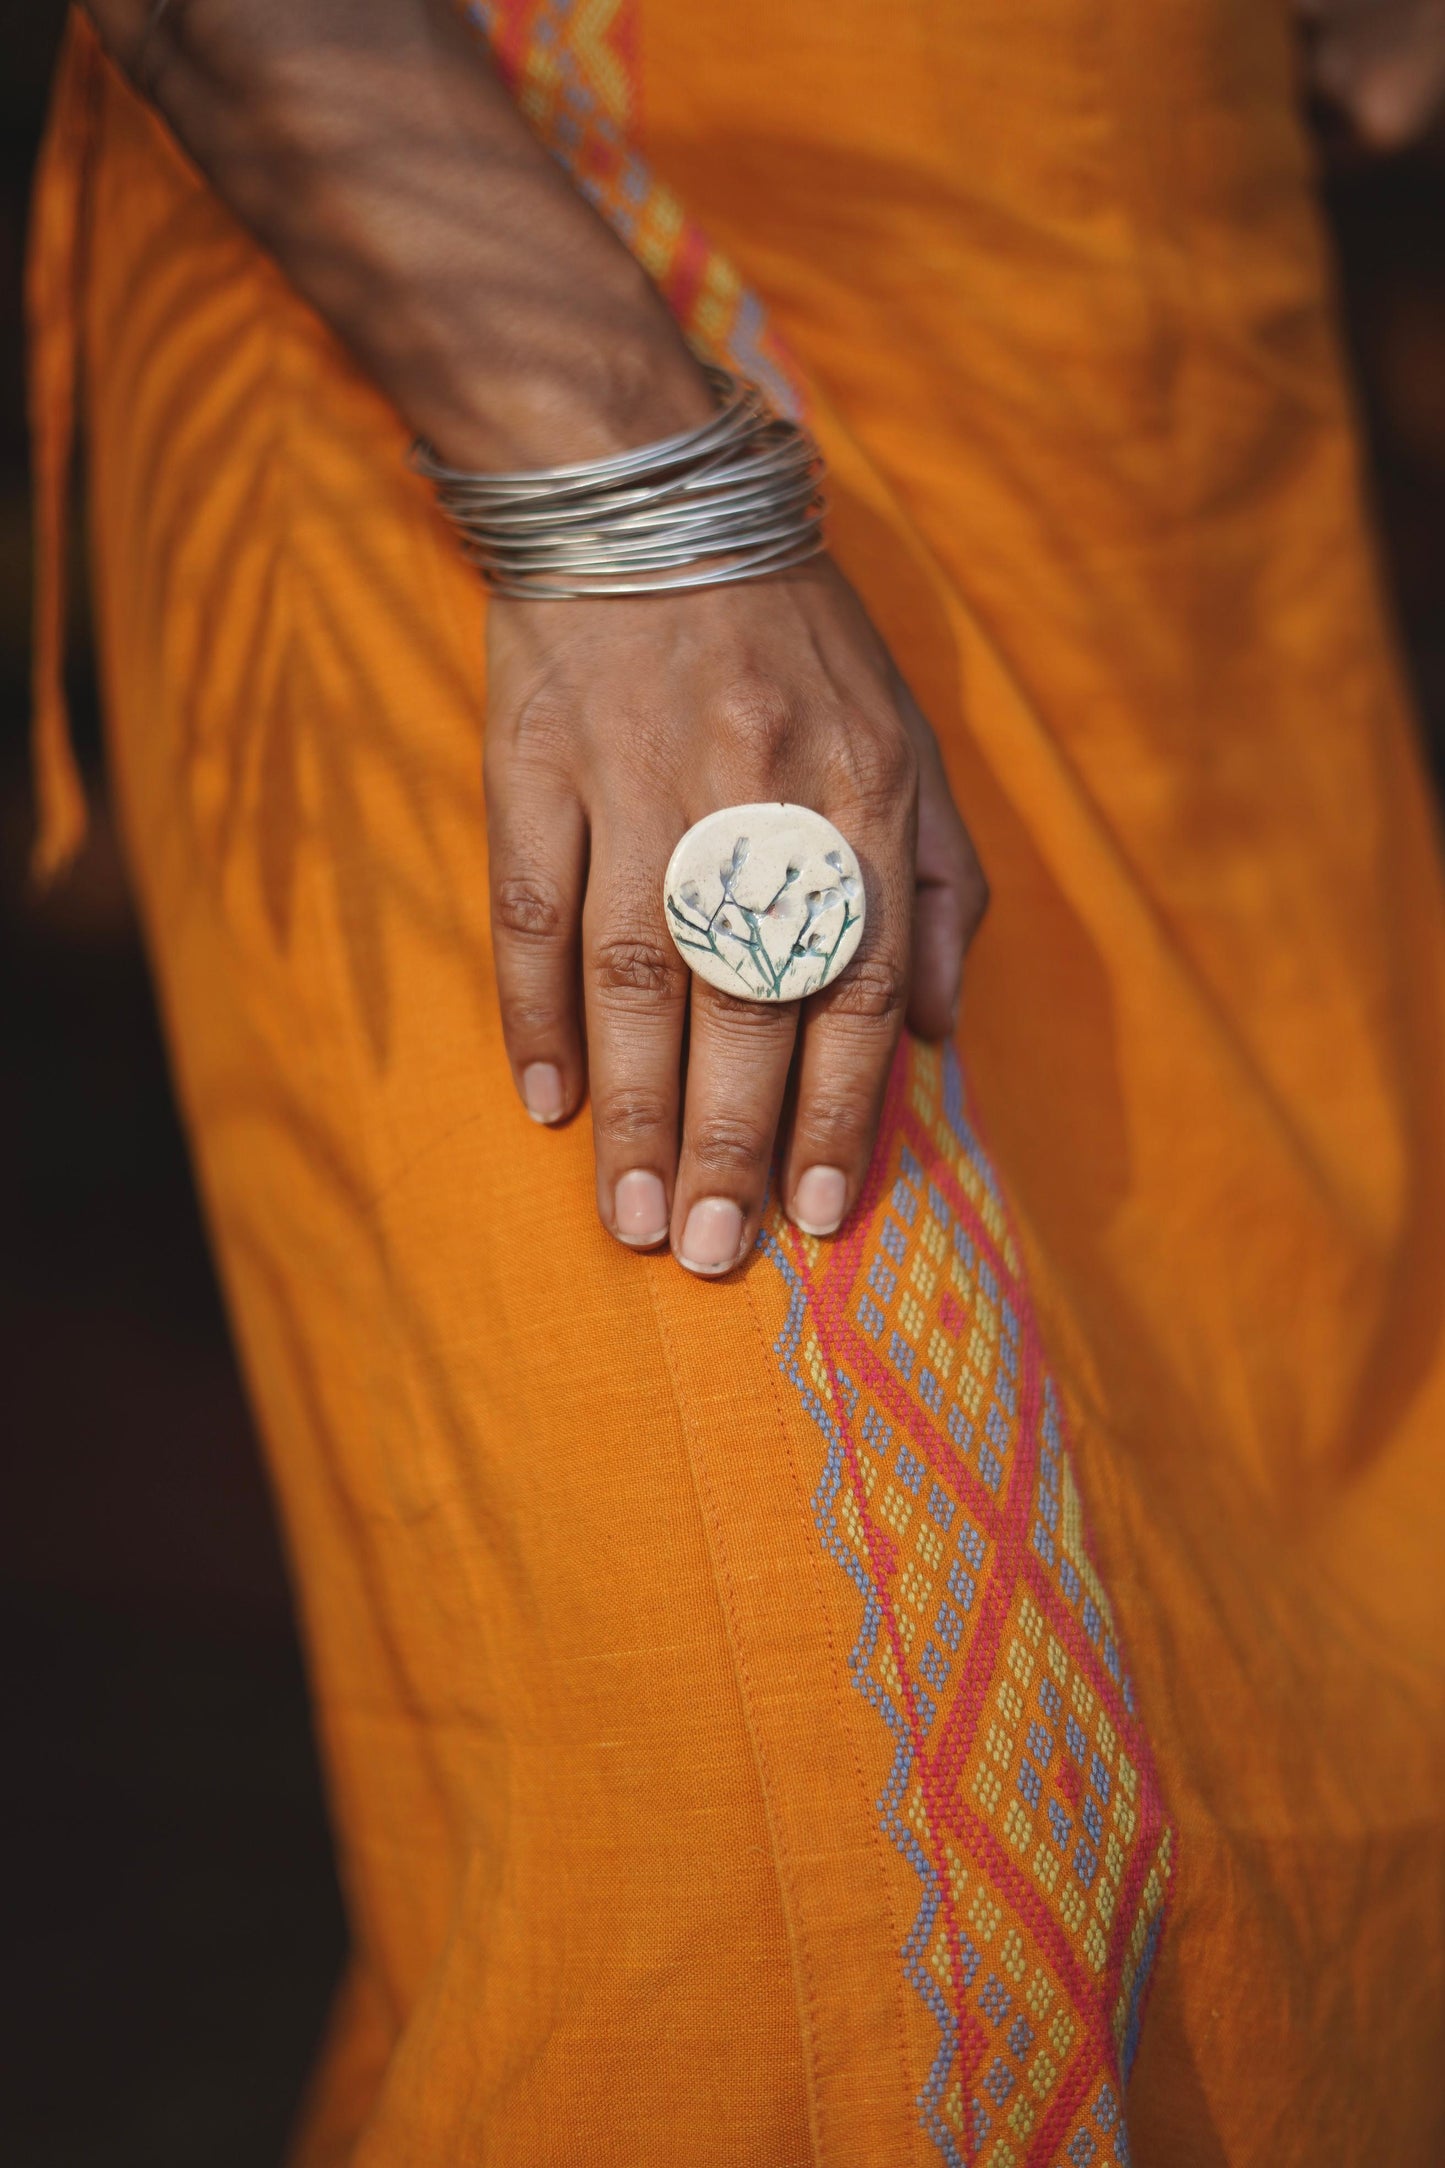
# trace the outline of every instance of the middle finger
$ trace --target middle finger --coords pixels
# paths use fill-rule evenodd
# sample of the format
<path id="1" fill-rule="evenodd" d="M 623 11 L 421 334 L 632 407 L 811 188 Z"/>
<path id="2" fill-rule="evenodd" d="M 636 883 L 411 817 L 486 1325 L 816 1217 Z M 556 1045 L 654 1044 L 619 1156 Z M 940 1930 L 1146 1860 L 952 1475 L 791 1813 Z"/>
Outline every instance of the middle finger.
<path id="1" fill-rule="evenodd" d="M 693 985 L 682 1148 L 673 1207 L 672 1241 L 680 1263 L 705 1277 L 723 1274 L 740 1262 L 757 1231 L 766 1191 L 769 1165 L 797 1030 L 797 1005 L 739 1000 L 694 977 Z"/>

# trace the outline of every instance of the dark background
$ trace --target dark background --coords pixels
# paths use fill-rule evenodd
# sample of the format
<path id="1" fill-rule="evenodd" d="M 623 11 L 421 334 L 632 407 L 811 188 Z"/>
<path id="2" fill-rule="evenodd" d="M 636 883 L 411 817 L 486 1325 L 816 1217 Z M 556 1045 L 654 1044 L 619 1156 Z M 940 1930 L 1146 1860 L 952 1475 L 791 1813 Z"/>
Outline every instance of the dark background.
<path id="1" fill-rule="evenodd" d="M 4 1806 L 0 2154 L 4 2168 L 272 2168 L 314 2048 L 345 1943 L 283 1564 L 196 1210 L 126 888 L 95 767 L 94 696 L 78 627 L 74 702 L 97 815 L 95 837 L 77 874 L 47 900 L 26 893 L 31 814 L 25 742 L 29 547 L 19 303 L 25 197 L 61 7 L 0 1 L 0 859 L 0 1008 L 6 1048 L 0 1084 L 0 1430 L 6 1450 L 0 1533 L 0 1798 Z M 1369 162 L 1333 140 L 1325 186 L 1371 444 L 1382 531 L 1402 629 L 1437 764 L 1445 743 L 1445 138 L 1402 157 Z"/>

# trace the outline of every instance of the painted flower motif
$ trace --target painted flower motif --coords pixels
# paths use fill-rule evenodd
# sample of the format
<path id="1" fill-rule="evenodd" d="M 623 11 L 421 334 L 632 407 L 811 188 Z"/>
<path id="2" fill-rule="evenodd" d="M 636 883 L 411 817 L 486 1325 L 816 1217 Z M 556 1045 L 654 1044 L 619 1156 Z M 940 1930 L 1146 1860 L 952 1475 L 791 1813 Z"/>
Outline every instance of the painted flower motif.
<path id="1" fill-rule="evenodd" d="M 816 991 L 850 956 L 857 937 L 847 937 L 861 915 L 862 888 L 849 853 L 840 846 L 815 858 L 806 852 L 787 859 L 780 871 L 745 873 L 751 857 L 749 836 L 734 836 L 716 867 L 717 890 L 708 874 L 682 881 L 667 899 L 669 922 L 679 946 L 686 952 L 712 956 L 727 975 L 719 984 L 735 977 L 754 998 L 785 1000 Z M 822 885 L 804 890 L 805 873 L 817 874 L 826 867 Z"/>
<path id="2" fill-rule="evenodd" d="M 747 861 L 750 849 L 749 841 L 746 836 L 739 836 L 734 843 L 730 861 L 719 865 L 718 876 L 725 893 L 730 893 L 737 876 Z"/>
<path id="3" fill-rule="evenodd" d="M 781 885 L 764 910 L 763 916 L 772 921 L 786 921 L 796 914 L 796 905 L 791 892 L 800 877 L 801 868 L 791 860 L 787 865 Z"/>
<path id="4" fill-rule="evenodd" d="M 843 891 L 838 887 L 831 886 L 825 889 L 810 891 L 805 898 L 806 914 L 804 923 L 805 929 L 817 918 L 843 901 Z"/>

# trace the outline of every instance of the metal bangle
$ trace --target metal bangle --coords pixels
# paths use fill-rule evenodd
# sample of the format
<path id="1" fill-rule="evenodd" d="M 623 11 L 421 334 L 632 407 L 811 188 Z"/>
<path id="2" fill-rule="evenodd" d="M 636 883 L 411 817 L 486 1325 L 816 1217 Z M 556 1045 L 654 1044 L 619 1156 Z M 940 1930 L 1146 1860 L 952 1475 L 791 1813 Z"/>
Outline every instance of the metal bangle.
<path id="1" fill-rule="evenodd" d="M 692 459 L 715 442 L 735 436 L 748 426 L 749 409 L 758 407 L 761 398 L 751 386 L 714 365 L 704 364 L 704 372 L 723 404 L 708 422 L 634 449 L 587 462 L 529 471 L 476 473 L 449 468 L 425 443 L 417 443 L 414 456 L 421 471 L 439 485 L 461 489 L 489 499 L 511 493 L 556 495 L 573 486 L 589 489 L 605 487 L 637 471 L 655 472 L 684 457 Z"/>
<path id="2" fill-rule="evenodd" d="M 668 592 L 767 576 L 807 561 L 823 549 L 823 463 L 808 432 L 772 410 L 756 387 L 714 365 L 706 371 L 719 405 L 698 427 L 602 459 L 529 472 L 479 474 L 451 468 L 424 442 L 413 446 L 413 464 L 432 484 L 439 508 L 457 530 L 465 551 L 493 591 L 506 596 L 556 599 Z"/>

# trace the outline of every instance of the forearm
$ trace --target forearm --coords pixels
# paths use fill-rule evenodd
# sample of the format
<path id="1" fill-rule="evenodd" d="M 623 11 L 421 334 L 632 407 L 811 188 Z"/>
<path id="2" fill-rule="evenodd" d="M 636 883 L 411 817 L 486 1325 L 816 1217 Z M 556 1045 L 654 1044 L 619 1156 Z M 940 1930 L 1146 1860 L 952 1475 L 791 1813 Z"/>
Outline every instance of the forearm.
<path id="1" fill-rule="evenodd" d="M 657 291 L 527 128 L 449 0 L 173 0 L 142 56 L 146 89 L 199 167 L 418 431 L 454 463 L 482 468 L 537 465 L 604 454 L 690 424 L 708 411 L 709 392 Z M 93 21 L 123 67 L 139 57 L 150 0 L 87 0 Z"/>
<path id="2" fill-rule="evenodd" d="M 492 955 L 508 1054 L 526 1107 L 542 1123 L 566 1119 L 590 1093 L 600 1216 L 618 1240 L 640 1248 L 671 1238 L 690 1270 L 719 1275 L 751 1254 L 769 1193 L 819 1240 L 838 1227 L 863 1191 L 904 1010 L 919 1033 L 943 1037 L 956 1013 L 963 950 L 986 893 L 929 730 L 859 601 L 825 554 L 765 576 L 661 594 L 494 600 L 487 615 L 484 760 Z M 688 427 L 711 412 L 711 392 L 658 294 L 529 133 L 446 0 L 173 0 L 169 34 L 143 63 L 145 85 L 197 161 L 416 428 L 453 464 L 504 469 L 596 457 Z M 680 836 L 703 814 L 728 806 L 804 805 L 834 821 L 864 872 L 868 921 L 859 952 L 816 1002 L 748 1004 L 699 980 L 690 992 L 664 907 L 663 875 Z M 134 67 L 148 0 L 86 0 L 118 58 Z M 786 1094 L 790 1110 L 776 1192 L 769 1174 Z"/>

